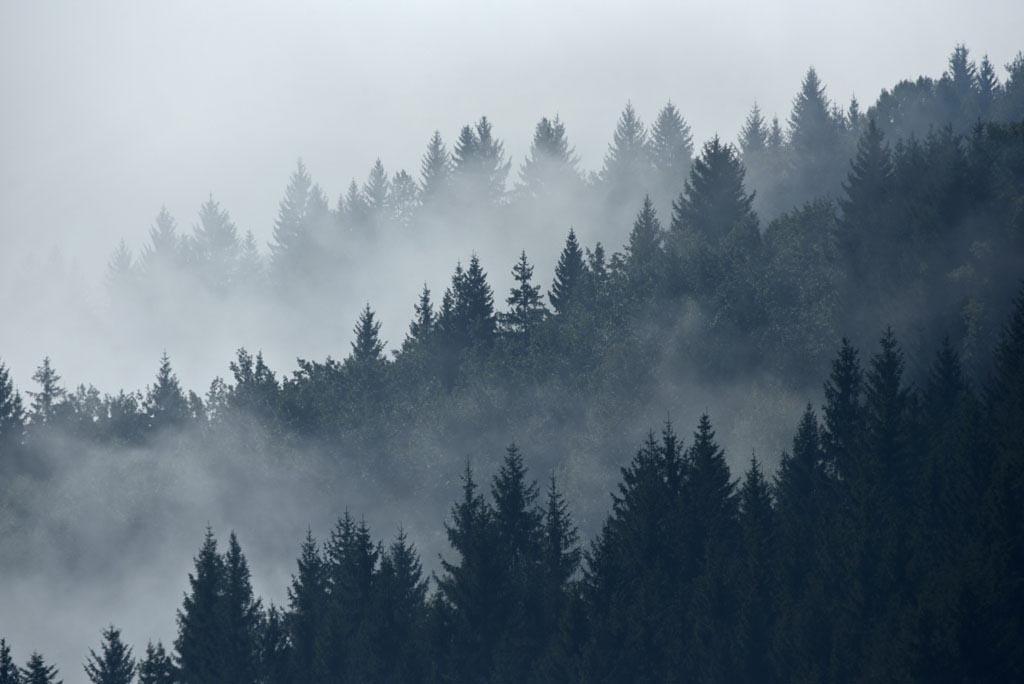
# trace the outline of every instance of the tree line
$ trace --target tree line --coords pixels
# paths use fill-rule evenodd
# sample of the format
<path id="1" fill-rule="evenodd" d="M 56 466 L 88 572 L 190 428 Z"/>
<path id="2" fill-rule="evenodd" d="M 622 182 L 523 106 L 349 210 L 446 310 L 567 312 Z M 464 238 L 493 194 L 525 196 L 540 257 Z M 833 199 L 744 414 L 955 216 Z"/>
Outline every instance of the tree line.
<path id="1" fill-rule="evenodd" d="M 598 535 L 584 546 L 555 478 L 541 492 L 513 443 L 485 493 L 466 464 L 461 491 L 444 523 L 450 549 L 429 577 L 403 530 L 387 543 L 375 539 L 365 521 L 345 512 L 323 543 L 306 533 L 284 606 L 265 604 L 253 593 L 247 561 L 233 532 L 223 552 L 212 530 L 206 531 L 177 618 L 178 631 L 171 648 L 149 642 L 138 658 L 113 625 L 103 630 L 99 650 L 90 650 L 83 669 L 95 684 L 475 681 L 752 681 L 1016 681 L 1024 676 L 1024 599 L 1019 578 L 1024 559 L 1024 518 L 1019 498 L 1024 475 L 1024 291 L 1020 292 L 992 355 L 991 372 L 982 382 L 972 380 L 949 342 L 940 343 L 923 384 L 907 382 L 905 354 L 892 331 L 886 329 L 867 362 L 846 339 L 832 361 L 820 412 L 808 405 L 776 472 L 769 474 L 755 457 L 741 478 L 733 478 L 707 414 L 685 441 L 670 423 L 649 436 L 624 468 L 608 515 Z M 0 684 L 57 682 L 58 671 L 37 652 L 19 669 L 6 642 L 0 640 Z"/>

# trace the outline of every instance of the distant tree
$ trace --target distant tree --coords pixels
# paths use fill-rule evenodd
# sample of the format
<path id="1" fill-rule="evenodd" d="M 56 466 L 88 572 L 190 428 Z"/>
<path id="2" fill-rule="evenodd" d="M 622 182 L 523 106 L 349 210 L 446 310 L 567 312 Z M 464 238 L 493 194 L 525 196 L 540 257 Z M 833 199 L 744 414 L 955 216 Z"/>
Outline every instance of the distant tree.
<path id="1" fill-rule="evenodd" d="M 814 67 L 808 69 L 799 92 L 794 100 L 789 122 L 789 142 L 792 153 L 790 175 L 788 179 L 790 205 L 797 204 L 824 196 L 832 195 L 838 191 L 846 159 L 842 153 L 842 122 L 835 114 Z"/>
<path id="2" fill-rule="evenodd" d="M 664 202 L 665 208 L 680 193 L 689 174 L 693 153 L 693 142 L 690 128 L 673 103 L 668 102 L 660 111 L 651 131 L 650 156 L 659 187 L 652 189 L 656 192 L 659 202 Z"/>
<path id="3" fill-rule="evenodd" d="M 124 239 L 120 239 L 117 247 L 108 261 L 106 277 L 106 284 L 116 296 L 122 296 L 130 292 L 137 276 L 136 264 L 132 253 Z"/>
<path id="4" fill-rule="evenodd" d="M 175 684 L 176 672 L 172 658 L 168 655 L 160 641 L 155 645 L 149 641 L 146 648 L 145 657 L 138 662 L 138 684 Z"/>
<path id="5" fill-rule="evenodd" d="M 749 169 L 751 161 L 767 151 L 769 142 L 770 129 L 757 103 L 755 102 L 741 129 L 739 141 L 739 148 L 744 163 Z"/>
<path id="6" fill-rule="evenodd" d="M 257 682 L 284 683 L 291 681 L 291 648 L 286 627 L 286 619 L 282 611 L 272 603 L 269 608 L 259 617 L 257 635 L 257 662 L 255 668 L 258 672 Z"/>
<path id="7" fill-rule="evenodd" d="M 183 255 L 183 238 L 178 234 L 176 221 L 166 207 L 162 207 L 149 231 L 150 243 L 143 252 L 142 261 L 143 269 L 149 279 L 166 276 L 182 265 Z"/>
<path id="8" fill-rule="evenodd" d="M 1001 87 L 994 67 L 986 54 L 982 60 L 977 72 L 978 108 L 979 116 L 984 120 L 991 119 L 993 105 L 1001 94 Z"/>
<path id="9" fill-rule="evenodd" d="M 391 191 L 388 199 L 389 205 L 388 213 L 399 227 L 409 227 L 412 222 L 420 203 L 420 190 L 412 176 L 404 170 L 400 170 L 393 177 L 391 181 Z"/>
<path id="10" fill-rule="evenodd" d="M 493 136 L 492 125 L 485 115 L 473 126 L 464 126 L 457 141 L 453 155 L 453 176 L 458 182 L 458 189 L 464 200 L 479 202 L 486 204 L 498 204 L 503 200 L 506 188 L 506 180 L 512 163 L 506 159 L 503 142 Z"/>
<path id="11" fill-rule="evenodd" d="M 645 196 L 642 207 L 634 222 L 625 250 L 625 271 L 632 293 L 643 301 L 653 296 L 665 273 L 664 233 L 650 196 Z"/>
<path id="12" fill-rule="evenodd" d="M 554 279 L 548 297 L 555 312 L 560 313 L 566 313 L 580 296 L 586 274 L 586 265 L 583 252 L 577 240 L 574 230 L 570 229 L 555 269 Z"/>
<path id="13" fill-rule="evenodd" d="M 384 354 L 385 343 L 381 341 L 379 336 L 381 323 L 375 319 L 375 314 L 368 303 L 361 312 L 357 323 L 353 331 L 355 338 L 351 344 L 352 350 L 350 359 L 353 366 L 361 368 L 378 368 L 386 362 Z"/>
<path id="14" fill-rule="evenodd" d="M 37 652 L 33 652 L 25 667 L 21 669 L 20 680 L 20 684 L 63 684 L 63 681 L 57 679 L 58 671 L 56 667 L 46 665 L 45 661 L 42 655 Z"/>
<path id="15" fill-rule="evenodd" d="M 424 204 L 434 204 L 438 199 L 446 196 L 451 179 L 452 161 L 439 132 L 435 131 L 429 143 L 421 162 L 420 182 L 421 194 Z"/>
<path id="16" fill-rule="evenodd" d="M 601 179 L 606 185 L 610 201 L 616 204 L 632 202 L 647 190 L 651 167 L 650 152 L 647 130 L 631 103 L 627 102 L 626 106 L 619 119 L 601 171 Z"/>
<path id="17" fill-rule="evenodd" d="M 494 310 L 493 294 L 477 255 L 473 254 L 468 269 L 463 270 L 461 265 L 457 267 L 453 277 L 447 304 L 443 301 L 439 324 L 447 340 L 454 344 L 456 349 L 463 349 L 475 346 L 485 347 L 490 345 L 494 338 L 496 329 L 496 316 Z"/>
<path id="18" fill-rule="evenodd" d="M 520 170 L 520 190 L 530 197 L 539 197 L 554 193 L 568 193 L 576 190 L 581 179 L 577 168 L 578 159 L 573 148 L 569 145 L 564 125 L 557 115 L 552 119 L 544 118 L 536 125 L 530 151 Z"/>
<path id="19" fill-rule="evenodd" d="M 414 315 L 403 343 L 403 351 L 408 351 L 424 344 L 430 339 L 437 326 L 437 316 L 431 298 L 431 292 L 425 282 L 418 300 L 414 307 Z"/>
<path id="20" fill-rule="evenodd" d="M 845 254 L 853 285 L 880 285 L 874 274 L 892 274 L 895 268 L 894 251 L 898 253 L 899 237 L 891 204 L 894 187 L 893 167 L 889 150 L 875 121 L 871 119 L 864 134 L 858 143 L 856 155 L 847 179 L 843 186 L 847 197 L 839 202 L 843 213 L 840 245 Z"/>
<path id="21" fill-rule="evenodd" d="M 692 170 L 681 195 L 674 205 L 672 233 L 679 236 L 694 235 L 711 246 L 719 245 L 731 231 L 756 226 L 757 219 L 751 208 L 754 197 L 747 193 L 744 184 L 745 171 L 733 147 L 724 143 L 716 136 L 705 145 L 699 158 L 695 160 Z"/>
<path id="22" fill-rule="evenodd" d="M 246 232 L 240 243 L 238 258 L 235 269 L 234 279 L 239 291 L 246 291 L 251 292 L 261 281 L 264 275 L 265 267 L 264 260 L 258 249 L 254 235 L 251 230 Z"/>
<path id="23" fill-rule="evenodd" d="M 390 220 L 391 196 L 391 182 L 379 157 L 373 165 L 363 188 L 363 192 L 368 210 L 370 224 L 373 229 L 380 230 Z"/>
<path id="24" fill-rule="evenodd" d="M 157 430 L 167 427 L 181 426 L 189 418 L 189 406 L 178 380 L 172 369 L 169 357 L 165 352 L 162 356 L 155 383 L 149 387 L 145 402 L 145 407 L 148 418 L 148 425 L 151 430 Z"/>
<path id="25" fill-rule="evenodd" d="M 291 278 L 301 273 L 309 258 L 313 249 L 313 238 L 309 220 L 312 181 L 301 158 L 290 178 L 284 197 L 280 203 L 277 218 L 274 225 L 273 240 L 270 245 L 272 267 L 284 278 Z"/>
<path id="26" fill-rule="evenodd" d="M 23 436 L 24 428 L 24 414 L 21 397 L 14 385 L 8 369 L 4 364 L 0 361 L 0 444 L 8 445 L 20 442 Z"/>
<path id="27" fill-rule="evenodd" d="M 100 655 L 91 650 L 84 666 L 85 674 L 93 684 L 132 684 L 135 673 L 135 660 L 132 654 L 132 649 L 121 641 L 120 631 L 111 625 L 102 632 L 103 641 Z"/>
<path id="28" fill-rule="evenodd" d="M 236 228 L 229 215 L 213 198 L 212 193 L 200 209 L 199 222 L 195 228 L 192 243 L 192 251 L 198 274 L 209 287 L 222 292 L 232 283 L 240 253 L 240 244 Z"/>
<path id="29" fill-rule="evenodd" d="M 0 638 L 0 684 L 19 684 L 20 678 L 19 669 L 14 663 L 9 646 L 5 639 Z"/>
<path id="30" fill-rule="evenodd" d="M 66 396 L 66 392 L 60 384 L 61 378 L 53 367 L 49 357 L 46 356 L 31 378 L 39 385 L 39 392 L 27 392 L 32 400 L 29 416 L 33 424 L 45 425 L 54 418 Z"/>
<path id="31" fill-rule="evenodd" d="M 542 301 L 540 291 L 541 287 L 532 284 L 533 268 L 528 261 L 524 250 L 512 270 L 515 286 L 510 290 L 510 294 L 506 301 L 510 311 L 499 315 L 499 320 L 505 332 L 520 341 L 528 342 L 536 329 L 543 321 L 548 313 Z"/>

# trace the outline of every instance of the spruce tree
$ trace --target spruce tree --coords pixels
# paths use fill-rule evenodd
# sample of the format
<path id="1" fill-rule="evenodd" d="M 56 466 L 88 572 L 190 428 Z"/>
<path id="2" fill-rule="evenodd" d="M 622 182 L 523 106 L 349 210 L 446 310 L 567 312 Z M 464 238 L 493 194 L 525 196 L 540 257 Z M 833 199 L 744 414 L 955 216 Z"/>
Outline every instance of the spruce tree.
<path id="1" fill-rule="evenodd" d="M 506 159 L 503 142 L 493 136 L 492 125 L 485 115 L 473 126 L 464 126 L 457 141 L 453 155 L 453 175 L 459 182 L 458 189 L 464 201 L 475 202 L 485 206 L 498 204 L 503 200 L 507 177 L 512 163 Z"/>
<path id="2" fill-rule="evenodd" d="M 853 476 L 856 465 L 854 461 L 860 450 L 860 445 L 864 437 L 863 374 L 856 349 L 844 338 L 837 358 L 833 361 L 830 376 L 824 387 L 826 403 L 824 410 L 824 430 L 822 434 L 822 442 L 825 458 L 830 472 L 844 478 Z"/>
<path id="3" fill-rule="evenodd" d="M 138 664 L 138 684 L 176 684 L 176 672 L 173 661 L 166 652 L 159 640 L 155 646 L 152 642 L 147 643 L 145 656 Z"/>
<path id="4" fill-rule="evenodd" d="M 577 188 L 573 186 L 580 181 L 578 169 L 578 159 L 566 136 L 564 125 L 557 115 L 552 119 L 544 118 L 536 125 L 530 151 L 520 170 L 520 191 L 531 197 L 541 197 L 549 194 L 570 192 Z"/>
<path id="5" fill-rule="evenodd" d="M 120 297 L 132 291 L 137 273 L 135 259 L 125 240 L 121 238 L 117 247 L 108 261 L 105 283 L 115 296 Z"/>
<path id="6" fill-rule="evenodd" d="M 355 338 L 351 344 L 352 350 L 350 357 L 350 361 L 353 366 L 359 368 L 378 368 L 387 362 L 384 353 L 385 343 L 381 341 L 379 336 L 381 323 L 375 319 L 375 313 L 367 303 L 360 313 L 359 319 L 353 331 Z"/>
<path id="7" fill-rule="evenodd" d="M 899 254 L 900 237 L 891 205 L 894 188 L 893 166 L 889 150 L 875 121 L 871 119 L 857 146 L 857 152 L 847 179 L 843 186 L 846 197 L 839 202 L 843 213 L 840 245 L 846 258 L 853 284 L 878 286 L 880 274 L 891 274 L 896 264 L 895 255 Z M 850 295 L 862 296 L 859 291 Z"/>
<path id="8" fill-rule="evenodd" d="M 143 252 L 142 261 L 143 269 L 148 278 L 152 279 L 166 276 L 174 270 L 181 266 L 183 255 L 183 241 L 177 230 L 177 223 L 166 207 L 162 207 L 149 231 L 150 243 Z"/>
<path id="9" fill-rule="evenodd" d="M 11 655 L 11 651 L 9 646 L 5 639 L 0 638 L 0 684 L 19 684 L 20 678 L 19 669 L 15 664 Z"/>
<path id="10" fill-rule="evenodd" d="M 408 228 L 412 222 L 420 203 L 420 193 L 418 185 L 409 173 L 404 170 L 400 170 L 393 177 L 391 181 L 391 191 L 388 197 L 388 214 L 397 225 L 404 228 Z"/>
<path id="11" fill-rule="evenodd" d="M 515 339 L 528 343 L 537 328 L 546 317 L 547 311 L 543 304 L 540 293 L 541 286 L 532 284 L 533 268 L 528 261 L 524 250 L 512 271 L 515 284 L 506 300 L 509 307 L 508 313 L 501 314 L 500 318 L 504 331 Z"/>
<path id="12" fill-rule="evenodd" d="M 176 677 L 183 684 L 217 684 L 228 681 L 232 674 L 225 670 L 225 643 L 223 630 L 225 575 L 224 560 L 217 550 L 217 543 L 211 529 L 207 528 L 203 543 L 194 561 L 195 571 L 189 574 L 189 589 L 177 614 L 178 634 L 175 643 Z"/>
<path id="13" fill-rule="evenodd" d="M 564 246 L 557 262 L 552 287 L 548 294 L 549 299 L 555 312 L 561 314 L 568 312 L 580 296 L 586 274 L 586 266 L 583 253 L 577 240 L 574 230 L 570 229 Z"/>
<path id="14" fill-rule="evenodd" d="M 309 209 L 312 181 L 301 158 L 297 163 L 296 169 L 291 176 L 284 196 L 279 205 L 278 215 L 274 225 L 273 240 L 270 245 L 272 263 L 275 269 L 282 277 L 289 278 L 300 274 L 312 252 L 312 238 L 309 223 Z"/>
<path id="15" fill-rule="evenodd" d="M 382 554 L 377 583 L 377 609 L 379 622 L 378 627 L 377 648 L 381 656 L 381 681 L 392 682 L 422 681 L 427 672 L 426 653 L 423 632 L 426 626 L 426 607 L 427 583 L 422 574 L 422 567 L 415 549 L 409 541 L 404 531 L 400 529 L 396 538 Z"/>
<path id="16" fill-rule="evenodd" d="M 187 401 L 176 376 L 173 372 L 168 355 L 165 351 L 162 356 L 159 370 L 156 377 L 156 381 L 148 390 L 145 403 L 149 429 L 155 431 L 165 428 L 180 426 L 187 420 L 189 413 Z"/>
<path id="17" fill-rule="evenodd" d="M 23 438 L 24 428 L 24 414 L 21 396 L 15 387 L 7 367 L 0 361 L 0 445 L 10 446 L 19 444 Z"/>
<path id="18" fill-rule="evenodd" d="M 451 159 L 439 131 L 435 131 L 429 142 L 427 150 L 422 159 L 420 170 L 420 181 L 421 195 L 426 206 L 436 203 L 438 199 L 446 196 L 451 178 L 452 164 Z"/>
<path id="19" fill-rule="evenodd" d="M 434 311 L 430 291 L 425 282 L 418 301 L 414 308 L 414 317 L 410 324 L 409 329 L 403 342 L 403 352 L 424 345 L 434 332 L 437 325 L 437 316 Z"/>
<path id="20" fill-rule="evenodd" d="M 66 392 L 60 384 L 61 377 L 52 366 L 49 356 L 46 356 L 31 378 L 40 386 L 37 392 L 27 392 L 32 399 L 29 417 L 33 425 L 44 425 L 53 420 L 66 396 Z"/>
<path id="21" fill-rule="evenodd" d="M 258 642 L 261 612 L 260 602 L 254 598 L 248 564 L 240 548 L 236 535 L 233 531 L 229 537 L 228 549 L 224 555 L 222 562 L 223 579 L 220 599 L 221 627 L 221 649 L 220 657 L 223 664 L 223 683 L 228 684 L 247 684 L 256 680 L 259 650 Z"/>
<path id="22" fill-rule="evenodd" d="M 42 655 L 37 652 L 33 652 L 25 667 L 21 669 L 20 684 L 63 684 L 63 681 L 57 679 L 58 671 L 56 667 L 46 665 L 45 661 Z"/>
<path id="23" fill-rule="evenodd" d="M 650 196 L 645 196 L 642 207 L 634 222 L 625 250 L 625 271 L 632 294 L 643 302 L 652 297 L 665 272 L 665 255 L 663 249 L 664 235 L 652 201 Z"/>
<path id="24" fill-rule="evenodd" d="M 745 121 L 740 133 L 739 146 L 744 164 L 749 167 L 751 162 L 767 151 L 768 147 L 770 130 L 756 101 Z"/>
<path id="25" fill-rule="evenodd" d="M 599 177 L 606 187 L 607 199 L 613 206 L 630 205 L 643 194 L 649 191 L 649 184 L 652 168 L 647 130 L 629 101 L 620 116 Z"/>
<path id="26" fill-rule="evenodd" d="M 472 254 L 468 268 L 464 272 L 457 268 L 453 281 L 454 307 L 453 312 L 454 326 L 457 336 L 463 346 L 476 346 L 485 347 L 490 345 L 494 338 L 496 327 L 496 316 L 494 310 L 493 294 L 477 255 Z"/>
<path id="27" fill-rule="evenodd" d="M 740 507 L 740 526 L 742 538 L 742 554 L 737 581 L 739 597 L 739 649 L 742 660 L 736 667 L 742 682 L 770 682 L 778 680 L 776 665 L 772 657 L 777 617 L 778 593 L 775 574 L 777 545 L 775 514 L 769 485 L 756 458 L 752 459 L 739 493 Z"/>
<path id="28" fill-rule="evenodd" d="M 264 614 L 258 617 L 256 668 L 258 673 L 257 682 L 278 683 L 285 684 L 291 681 L 291 648 L 286 627 L 286 619 L 282 611 L 272 603 Z"/>
<path id="29" fill-rule="evenodd" d="M 379 157 L 372 167 L 366 182 L 363 187 L 363 192 L 368 210 L 370 223 L 373 228 L 380 229 L 390 218 L 388 214 L 391 206 L 391 182 Z"/>
<path id="30" fill-rule="evenodd" d="M 307 530 L 306 537 L 302 544 L 297 566 L 298 572 L 293 576 L 288 592 L 289 609 L 286 618 L 292 648 L 291 667 L 292 682 L 319 682 L 317 675 L 317 641 L 324 624 L 324 613 L 327 596 L 327 580 L 325 563 L 311 531 Z"/>
<path id="31" fill-rule="evenodd" d="M 132 684 L 135 673 L 135 660 L 132 654 L 132 649 L 121 641 L 120 631 L 111 625 L 102 632 L 101 654 L 97 654 L 94 650 L 90 649 L 89 655 L 84 666 L 85 673 L 93 684 Z"/>
<path id="32" fill-rule="evenodd" d="M 657 192 L 660 201 L 668 202 L 675 198 L 682 190 L 689 173 L 693 154 L 693 145 L 691 129 L 672 102 L 668 102 L 660 111 L 652 128 L 650 144 L 650 156 L 658 184 Z"/>
<path id="33" fill-rule="evenodd" d="M 229 215 L 214 199 L 212 193 L 200 208 L 199 221 L 195 228 L 192 243 L 193 256 L 199 277 L 210 287 L 218 291 L 224 291 L 230 285 L 240 253 L 240 244 L 236 228 Z"/>

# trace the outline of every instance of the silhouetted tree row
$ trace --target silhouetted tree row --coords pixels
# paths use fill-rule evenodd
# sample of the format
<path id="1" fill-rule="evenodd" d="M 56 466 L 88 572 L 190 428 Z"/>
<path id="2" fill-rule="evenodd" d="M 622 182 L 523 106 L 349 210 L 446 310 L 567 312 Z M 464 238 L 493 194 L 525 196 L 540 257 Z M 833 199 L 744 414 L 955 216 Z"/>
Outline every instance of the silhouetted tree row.
<path id="1" fill-rule="evenodd" d="M 820 413 L 808 405 L 776 472 L 768 474 L 755 457 L 739 480 L 732 475 L 707 414 L 686 441 L 667 422 L 660 435 L 651 434 L 624 469 L 602 530 L 585 549 L 555 479 L 541 493 L 513 444 L 485 493 L 468 465 L 445 525 L 450 547 L 436 574 L 426 577 L 414 547 L 401 529 L 389 545 L 375 540 L 367 524 L 345 512 L 323 544 L 307 533 L 284 607 L 265 606 L 253 594 L 247 562 L 233 533 L 224 552 L 207 529 L 181 608 L 173 650 L 150 643 L 138 661 L 115 627 L 104 629 L 99 651 L 89 651 L 84 672 L 96 684 L 150 683 L 588 681 L 624 682 L 923 681 L 1011 682 L 1024 678 L 1024 590 L 1019 580 L 1024 547 L 1024 305 L 1023 291 L 999 338 L 986 380 L 972 382 L 954 348 L 942 342 L 922 384 L 907 383 L 905 354 L 889 329 L 866 362 L 846 339 L 832 362 Z M 57 671 L 35 652 L 23 669 L 15 668 L 7 643 L 0 640 L 0 682 L 55 682 Z"/>

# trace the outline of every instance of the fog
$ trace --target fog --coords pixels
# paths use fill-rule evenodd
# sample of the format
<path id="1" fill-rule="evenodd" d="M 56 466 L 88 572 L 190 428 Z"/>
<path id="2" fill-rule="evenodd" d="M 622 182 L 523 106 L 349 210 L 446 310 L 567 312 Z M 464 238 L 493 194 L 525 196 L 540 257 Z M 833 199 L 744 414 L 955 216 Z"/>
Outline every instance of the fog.
<path id="1" fill-rule="evenodd" d="M 369 301 L 379 314 L 388 351 L 400 346 L 424 281 L 439 302 L 455 265 L 478 253 L 502 310 L 515 258 L 525 248 L 545 294 L 567 231 L 573 225 L 585 247 L 603 241 L 609 253 L 622 249 L 630 221 L 609 225 L 600 208 L 557 204 L 547 212 L 513 211 L 491 226 L 484 214 L 467 213 L 465 225 L 424 221 L 427 230 L 355 246 L 328 286 L 296 303 L 280 292 L 176 299 L 176 278 L 155 285 L 169 295 L 143 317 L 126 319 L 105 285 L 108 262 L 120 239 L 139 257 L 158 211 L 165 205 L 186 235 L 211 192 L 243 234 L 251 229 L 265 258 L 281 199 L 299 157 L 333 204 L 354 178 L 361 185 L 375 160 L 419 178 L 421 156 L 434 129 L 451 149 L 462 126 L 487 115 L 511 160 L 511 189 L 541 116 L 560 116 L 584 173 L 599 171 L 623 105 L 631 101 L 648 127 L 669 99 L 691 125 L 695 149 L 716 133 L 734 141 L 753 103 L 784 123 L 807 66 L 814 65 L 839 106 L 855 95 L 865 108 L 897 80 L 941 72 L 952 45 L 964 42 L 1002 68 L 1019 51 L 1024 5 L 1014 0 L 991 2 L 983 13 L 952 2 L 855 3 L 783 2 L 371 2 L 3 2 L 0 10 L 0 357 L 23 392 L 44 355 L 52 357 L 66 388 L 90 382 L 106 393 L 151 384 L 162 352 L 168 352 L 183 386 L 202 395 L 242 346 L 263 352 L 279 380 L 295 368 L 296 358 L 346 357 L 358 311 Z M 77 457 L 37 465 L 52 477 L 46 500 L 34 500 L 30 475 L 6 488 L 40 510 L 37 526 L 21 527 L 1 518 L 0 634 L 11 638 L 19 663 L 37 648 L 60 667 L 66 683 L 82 681 L 80 663 L 104 624 L 114 621 L 139 653 L 148 639 L 173 640 L 174 617 L 204 525 L 210 524 L 223 542 L 234 528 L 252 564 L 257 594 L 280 603 L 306 527 L 323 539 L 344 509 L 367 517 L 376 538 L 389 538 L 401 524 L 416 544 L 429 571 L 447 549 L 441 521 L 460 484 L 453 463 L 469 457 L 486 482 L 505 444 L 517 440 L 541 481 L 552 470 L 564 479 L 570 504 L 587 536 L 598 528 L 620 467 L 650 429 L 669 417 L 687 440 L 700 412 L 711 413 L 736 474 L 754 451 L 773 465 L 807 402 L 820 403 L 819 385 L 796 391 L 769 373 L 737 382 L 708 383 L 695 369 L 657 357 L 654 364 L 661 383 L 618 423 L 589 415 L 577 422 L 597 432 L 576 434 L 560 425 L 421 426 L 406 450 L 422 460 L 391 482 L 309 448 L 256 456 L 235 444 L 217 445 L 219 459 L 189 448 L 198 435 L 174 435 L 146 448 L 102 449 L 57 437 L 48 451 Z M 538 402 L 557 396 L 558 388 L 539 387 Z M 698 308 L 680 326 L 703 326 Z M 684 346 L 688 330 L 675 330 L 670 339 Z"/>
<path id="2" fill-rule="evenodd" d="M 164 343 L 154 339 L 123 365 L 106 363 L 107 344 L 81 338 L 66 311 L 19 311 L 31 307 L 18 288 L 32 288 L 55 250 L 82 275 L 76 289 L 102 301 L 102 269 L 120 237 L 139 250 L 157 210 L 165 204 L 186 230 L 211 191 L 243 230 L 251 229 L 264 249 L 289 172 L 300 155 L 333 201 L 353 177 L 362 181 L 377 156 L 391 172 L 405 167 L 414 177 L 431 131 L 439 129 L 450 145 L 462 124 L 487 113 L 517 168 L 527 152 L 534 123 L 543 115 L 560 114 L 585 169 L 598 170 L 618 114 L 629 99 L 648 123 L 662 104 L 671 98 L 691 125 L 698 144 L 716 132 L 733 139 L 753 101 L 784 121 L 803 72 L 813 63 L 841 104 L 855 93 L 866 104 L 897 79 L 935 71 L 956 41 L 986 50 L 996 66 L 1011 60 L 1024 9 L 1014 0 L 987 3 L 985 12 L 968 12 L 953 2 L 857 3 L 780 2 L 584 3 L 355 2 L 241 3 L 4 2 L 0 10 L 0 86 L 5 97 L 0 119 L 0 271 L 4 273 L 3 314 L 27 325 L 0 325 L 0 351 L 23 386 L 44 353 L 52 354 L 69 385 L 91 381 L 109 390 L 146 384 Z M 263 347 L 264 341 L 231 339 L 216 347 L 212 360 L 169 349 L 186 384 L 204 387 L 213 368 L 223 372 L 226 352 L 242 343 Z M 385 338 L 398 343 L 417 290 L 409 288 L 391 297 L 382 313 Z M 463 244 L 441 264 L 419 264 L 412 282 L 450 273 L 453 257 L 488 245 Z M 505 274 L 519 248 L 539 249 L 518 243 L 498 262 L 484 261 L 494 276 Z M 273 359 L 281 365 L 317 349 L 280 351 Z M 51 320 L 43 333 L 33 324 L 41 315 Z"/>

